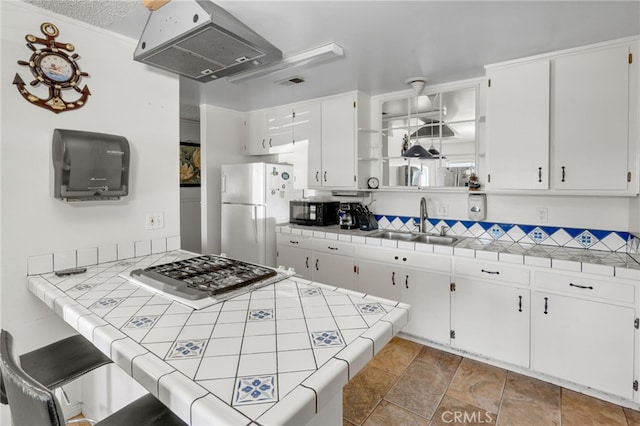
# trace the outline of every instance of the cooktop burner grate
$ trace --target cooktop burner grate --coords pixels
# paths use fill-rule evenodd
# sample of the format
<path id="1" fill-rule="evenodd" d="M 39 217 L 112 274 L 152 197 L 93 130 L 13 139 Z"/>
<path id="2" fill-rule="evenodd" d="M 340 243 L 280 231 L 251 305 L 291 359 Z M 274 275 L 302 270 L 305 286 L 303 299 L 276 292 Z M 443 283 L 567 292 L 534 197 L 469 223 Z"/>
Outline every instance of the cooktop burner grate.
<path id="1" fill-rule="evenodd" d="M 246 262 L 213 255 L 204 255 L 166 264 L 158 265 L 132 271 L 131 276 L 153 287 L 171 294 L 190 299 L 199 299 L 211 296 L 216 296 L 236 290 L 278 275 L 275 270 Z"/>

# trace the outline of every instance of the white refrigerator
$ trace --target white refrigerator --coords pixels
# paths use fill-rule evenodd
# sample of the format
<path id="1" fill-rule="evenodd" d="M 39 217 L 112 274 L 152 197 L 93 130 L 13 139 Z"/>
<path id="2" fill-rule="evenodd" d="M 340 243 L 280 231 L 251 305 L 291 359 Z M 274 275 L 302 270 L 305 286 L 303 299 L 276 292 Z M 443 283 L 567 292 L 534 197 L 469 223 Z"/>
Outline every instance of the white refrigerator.
<path id="1" fill-rule="evenodd" d="M 265 163 L 264 162 L 227 165 L 223 165 L 221 173 L 221 252 L 232 258 L 274 267 L 276 266 L 276 245 L 275 224 L 289 222 L 289 201 L 301 197 L 302 191 L 293 189 L 293 166 L 289 165 Z"/>

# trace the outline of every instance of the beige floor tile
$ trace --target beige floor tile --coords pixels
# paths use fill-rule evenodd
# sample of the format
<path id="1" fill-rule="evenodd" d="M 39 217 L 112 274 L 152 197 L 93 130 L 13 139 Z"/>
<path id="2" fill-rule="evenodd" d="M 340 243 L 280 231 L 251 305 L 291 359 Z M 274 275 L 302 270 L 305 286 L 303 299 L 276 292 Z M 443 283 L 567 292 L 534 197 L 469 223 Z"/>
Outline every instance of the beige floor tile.
<path id="1" fill-rule="evenodd" d="M 463 402 L 449 396 L 445 395 L 434 416 L 429 425 L 435 426 L 454 425 L 462 425 L 467 426 L 480 425 L 487 426 L 496 424 L 496 414 Z"/>
<path id="2" fill-rule="evenodd" d="M 378 404 L 397 379 L 397 377 L 385 371 L 379 369 L 370 365 L 366 365 L 343 389 L 343 417 L 347 420 L 357 425 L 361 425 Z"/>
<path id="3" fill-rule="evenodd" d="M 415 359 L 418 360 L 430 363 L 443 368 L 451 368 L 455 370 L 459 365 L 463 357 L 456 355 L 436 349 L 424 346 Z"/>
<path id="4" fill-rule="evenodd" d="M 497 423 L 498 425 L 509 426 L 534 426 L 545 425 L 551 426 L 560 425 L 561 417 L 561 388 L 555 385 L 508 371 Z"/>
<path id="5" fill-rule="evenodd" d="M 625 426 L 628 424 L 622 407 L 566 389 L 562 389 L 562 426 L 586 426 L 590 425 Z"/>
<path id="6" fill-rule="evenodd" d="M 451 380 L 455 373 L 455 368 L 445 364 L 441 365 L 416 360 L 408 366 L 404 373 L 387 394 L 385 399 L 420 416 L 431 419 Z"/>
<path id="7" fill-rule="evenodd" d="M 395 375 L 400 376 L 407 367 L 420 352 L 424 346 L 405 339 L 394 337 L 370 362 L 369 364 Z"/>
<path id="8" fill-rule="evenodd" d="M 640 426 L 640 411 L 627 408 L 623 408 L 623 410 L 626 416 L 627 421 L 629 426 Z"/>
<path id="9" fill-rule="evenodd" d="M 497 413 L 500 406 L 500 402 L 506 378 L 506 370 L 476 361 L 465 358 L 461 362 L 451 383 L 447 391 L 447 395 L 471 405 L 493 413 Z"/>
<path id="10" fill-rule="evenodd" d="M 375 409 L 362 426 L 387 426 L 391 425 L 414 426 L 428 426 L 429 423 L 427 419 L 421 417 L 391 403 L 383 400 Z"/>
<path id="11" fill-rule="evenodd" d="M 351 422 L 346 419 L 343 418 L 343 426 L 356 426 L 355 424 Z"/>

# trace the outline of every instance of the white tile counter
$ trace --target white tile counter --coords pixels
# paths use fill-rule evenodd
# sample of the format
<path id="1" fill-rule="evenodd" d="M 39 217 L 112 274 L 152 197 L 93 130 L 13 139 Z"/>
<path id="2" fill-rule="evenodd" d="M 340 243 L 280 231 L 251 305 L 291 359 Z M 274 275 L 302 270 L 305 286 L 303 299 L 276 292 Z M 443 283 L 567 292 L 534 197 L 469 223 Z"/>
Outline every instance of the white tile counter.
<path id="1" fill-rule="evenodd" d="M 406 305 L 312 282 L 294 277 L 200 310 L 195 310 L 141 288 L 117 275 L 131 270 L 192 257 L 192 253 L 173 251 L 89 266 L 84 274 L 60 278 L 51 273 L 29 276 L 28 289 L 33 293 L 186 422 L 193 425 L 302 424 L 342 424 L 342 387 L 408 322 L 410 307 Z"/>

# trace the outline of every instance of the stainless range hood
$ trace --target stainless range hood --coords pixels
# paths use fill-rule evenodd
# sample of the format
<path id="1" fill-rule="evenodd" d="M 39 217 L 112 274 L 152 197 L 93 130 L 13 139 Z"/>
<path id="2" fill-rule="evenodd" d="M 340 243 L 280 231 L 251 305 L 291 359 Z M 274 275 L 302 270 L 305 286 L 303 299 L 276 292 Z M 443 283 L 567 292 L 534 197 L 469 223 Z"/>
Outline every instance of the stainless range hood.
<path id="1" fill-rule="evenodd" d="M 282 58 L 282 52 L 221 7 L 208 0 L 175 1 L 174 0 L 150 14 L 134 54 L 135 60 L 202 82 L 209 82 L 221 77 L 256 68 L 278 61 Z"/>

